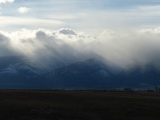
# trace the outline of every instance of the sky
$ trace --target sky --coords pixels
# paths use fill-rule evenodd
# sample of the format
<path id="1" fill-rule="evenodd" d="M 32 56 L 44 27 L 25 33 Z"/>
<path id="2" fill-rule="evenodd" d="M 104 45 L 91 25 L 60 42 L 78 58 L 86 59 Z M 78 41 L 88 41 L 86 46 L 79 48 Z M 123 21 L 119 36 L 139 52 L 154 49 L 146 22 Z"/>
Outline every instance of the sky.
<path id="1" fill-rule="evenodd" d="M 62 28 L 71 28 L 75 30 L 86 32 L 90 34 L 94 33 L 95 34 L 102 32 L 106 29 L 116 29 L 141 28 L 151 28 L 159 26 L 160 16 L 160 1 L 158 0 L 100 0 L 57 0 L 17 0 L 0 0 L 0 20 L 1 24 L 0 25 L 0 29 L 8 31 L 12 31 L 22 29 L 20 28 L 33 29 L 44 28 L 48 29 L 55 30 Z"/>
<path id="2" fill-rule="evenodd" d="M 131 66 L 140 66 L 145 67 L 145 65 L 152 64 L 160 69 L 160 64 L 159 60 L 160 56 L 160 39 L 159 41 L 160 33 L 160 0 L 46 0 L 0 0 L 0 56 L 21 54 L 28 57 L 32 61 L 42 63 L 52 61 L 51 59 L 72 62 L 76 60 L 85 59 L 92 57 L 98 57 L 111 64 L 126 69 Z"/>

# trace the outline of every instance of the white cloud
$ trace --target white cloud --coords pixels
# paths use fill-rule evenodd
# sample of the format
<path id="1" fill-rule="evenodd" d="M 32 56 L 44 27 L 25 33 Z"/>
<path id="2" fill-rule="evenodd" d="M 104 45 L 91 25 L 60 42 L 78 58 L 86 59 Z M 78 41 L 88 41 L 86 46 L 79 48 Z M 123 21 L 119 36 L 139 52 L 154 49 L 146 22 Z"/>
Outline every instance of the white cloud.
<path id="1" fill-rule="evenodd" d="M 2 4 L 8 3 L 12 3 L 16 0 L 0 0 L 0 4 L 1 4 L 4 3 Z"/>
<path id="2" fill-rule="evenodd" d="M 129 8 L 118 9 L 114 9 L 96 10 L 85 10 L 84 13 L 86 14 L 80 14 L 82 15 L 75 13 L 71 13 L 75 15 L 77 19 L 73 20 L 72 21 L 67 23 L 68 24 L 73 28 L 77 27 L 76 28 L 84 30 L 90 29 L 90 31 L 98 31 L 98 29 L 102 30 L 107 28 L 116 29 L 136 28 L 151 27 L 155 26 L 153 27 L 159 26 L 160 16 L 160 5 L 157 5 L 153 6 L 133 6 Z"/>
<path id="3" fill-rule="evenodd" d="M 25 56 L 33 62 L 37 64 L 40 63 L 40 65 L 47 66 L 54 61 L 60 61 L 65 64 L 73 63 L 71 62 L 75 61 L 79 61 L 83 59 L 91 58 L 95 58 L 102 59 L 108 64 L 114 65 L 121 68 L 125 69 L 132 68 L 132 66 L 139 66 L 143 68 L 149 64 L 150 64 L 160 69 L 160 60 L 159 62 L 160 54 L 160 43 L 159 39 L 160 33 L 160 28 L 153 29 L 146 29 L 135 31 L 115 31 L 107 30 L 100 35 L 96 36 L 92 36 L 76 32 L 70 29 L 61 29 L 57 31 L 52 31 L 43 29 L 33 30 L 28 30 L 24 29 L 20 31 L 16 31 L 11 33 L 0 32 L 0 40 L 1 38 L 0 45 L 1 49 L 0 55 L 9 54 L 9 51 L 11 51 L 10 54 L 20 54 Z"/>
<path id="4" fill-rule="evenodd" d="M 23 28 L 27 28 L 36 29 L 40 27 L 38 26 L 45 28 L 52 27 L 52 28 L 57 26 L 59 27 L 63 25 L 64 25 L 63 21 L 55 20 L 43 19 L 39 18 L 23 17 L 14 17 L 0 16 L 0 19 L 1 23 L 0 21 L 1 25 L 0 23 L 1 30 L 2 28 L 7 30 L 7 29 L 11 30 L 11 29 L 15 31 L 15 29 L 20 28 L 20 29 Z"/>
<path id="5" fill-rule="evenodd" d="M 17 9 L 19 12 L 20 13 L 26 13 L 30 11 L 31 9 L 27 7 L 21 7 Z"/>

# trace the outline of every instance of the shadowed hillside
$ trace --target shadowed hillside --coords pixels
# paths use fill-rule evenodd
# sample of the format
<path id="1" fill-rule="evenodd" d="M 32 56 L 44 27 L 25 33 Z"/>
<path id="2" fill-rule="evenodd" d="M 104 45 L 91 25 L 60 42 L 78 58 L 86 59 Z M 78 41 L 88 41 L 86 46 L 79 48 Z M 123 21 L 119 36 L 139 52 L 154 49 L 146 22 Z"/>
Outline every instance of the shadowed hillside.
<path id="1" fill-rule="evenodd" d="M 73 64 L 64 65 L 66 64 L 61 64 L 61 60 L 60 62 L 56 61 L 55 63 L 53 59 L 53 61 L 49 68 L 42 68 L 44 69 L 39 68 L 38 64 L 33 64 L 28 61 L 25 58 L 16 56 L 18 57 L 0 57 L 0 89 L 94 89 L 123 88 L 127 88 L 146 89 L 155 88 L 155 86 L 160 86 L 160 72 L 155 67 L 149 66 L 144 70 L 140 69 L 139 67 L 135 67 L 135 68 L 128 71 L 123 70 L 106 64 L 99 60 L 95 59 L 89 59 L 72 63 Z M 54 67 L 57 63 L 59 67 Z"/>

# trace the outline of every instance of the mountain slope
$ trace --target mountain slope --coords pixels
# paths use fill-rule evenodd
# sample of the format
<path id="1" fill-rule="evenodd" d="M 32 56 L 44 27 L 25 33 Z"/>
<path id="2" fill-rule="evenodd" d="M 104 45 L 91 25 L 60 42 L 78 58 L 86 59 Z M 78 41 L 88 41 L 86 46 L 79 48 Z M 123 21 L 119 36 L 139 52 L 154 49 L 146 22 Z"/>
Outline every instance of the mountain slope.
<path id="1" fill-rule="evenodd" d="M 21 57 L 15 57 L 11 56 L 13 57 L 1 57 L 0 60 L 0 88 L 9 89 L 15 88 L 16 89 L 50 89 L 55 88 L 60 89 L 94 89 L 117 88 L 124 88 L 128 87 L 135 88 L 152 88 L 160 85 L 160 72 L 156 69 L 153 67 L 147 67 L 149 68 L 143 71 L 139 68 L 138 67 L 129 71 L 117 70 L 117 68 L 113 68 L 112 66 L 107 65 L 100 61 L 95 59 L 90 59 L 73 63 L 73 64 L 68 65 L 62 64 L 59 63 L 61 67 L 56 68 L 51 66 L 48 70 L 44 69 L 40 69 L 33 66 L 25 59 Z M 58 63 L 56 60 L 56 64 Z"/>

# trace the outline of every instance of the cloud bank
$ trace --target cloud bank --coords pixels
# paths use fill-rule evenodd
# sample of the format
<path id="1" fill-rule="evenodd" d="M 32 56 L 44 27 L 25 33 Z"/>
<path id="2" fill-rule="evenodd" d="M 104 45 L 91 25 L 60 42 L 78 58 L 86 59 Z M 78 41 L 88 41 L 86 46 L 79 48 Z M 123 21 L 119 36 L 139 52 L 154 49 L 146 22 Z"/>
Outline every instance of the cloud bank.
<path id="1" fill-rule="evenodd" d="M 159 62 L 160 54 L 160 39 L 159 41 L 160 33 L 160 28 L 148 29 L 135 30 L 129 31 L 115 31 L 107 30 L 97 36 L 88 35 L 84 33 L 76 32 L 71 29 L 64 28 L 57 31 L 53 31 L 44 29 L 32 30 L 23 29 L 19 31 L 11 32 L 13 33 L 0 32 L 0 56 L 6 56 L 11 55 L 13 56 L 18 55 L 25 56 L 32 63 L 40 64 L 42 66 L 50 66 L 53 62 L 56 68 L 57 65 L 66 65 L 78 61 L 90 58 L 94 58 L 102 60 L 108 64 L 124 69 L 129 69 L 135 66 L 139 66 L 144 69 L 148 65 L 152 65 L 159 69 L 160 67 L 160 60 Z"/>

